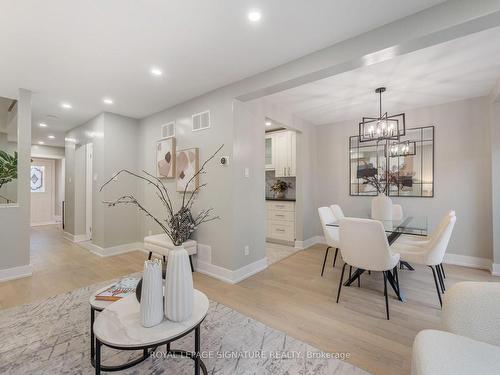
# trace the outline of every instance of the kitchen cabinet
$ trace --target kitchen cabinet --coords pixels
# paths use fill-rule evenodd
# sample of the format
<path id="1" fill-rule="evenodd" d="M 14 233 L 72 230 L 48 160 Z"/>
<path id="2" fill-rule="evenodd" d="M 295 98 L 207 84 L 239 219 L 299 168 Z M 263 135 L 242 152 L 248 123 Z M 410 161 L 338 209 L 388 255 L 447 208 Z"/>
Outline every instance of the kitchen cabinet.
<path id="1" fill-rule="evenodd" d="M 290 242 L 295 241 L 295 202 L 291 201 L 280 201 L 278 200 L 274 201 L 267 200 L 267 221 L 268 225 L 267 232 L 267 240 L 276 240 Z"/>
<path id="2" fill-rule="evenodd" d="M 287 131 L 279 131 L 266 134 L 266 170 L 275 170 L 275 177 L 296 177 L 296 132 L 285 130 Z M 268 136 L 271 139 L 268 141 Z M 268 147 L 270 147 L 269 151 L 268 151 Z M 269 160 L 268 158 L 268 154 L 269 153 Z M 270 161 L 268 165 L 268 160 Z"/>

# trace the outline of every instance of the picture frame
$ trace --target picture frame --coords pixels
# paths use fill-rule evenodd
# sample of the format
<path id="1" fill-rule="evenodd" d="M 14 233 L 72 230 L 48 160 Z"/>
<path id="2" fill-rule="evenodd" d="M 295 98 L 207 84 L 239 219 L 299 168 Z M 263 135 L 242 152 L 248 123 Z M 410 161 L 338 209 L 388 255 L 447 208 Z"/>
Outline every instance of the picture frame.
<path id="1" fill-rule="evenodd" d="M 156 142 L 156 176 L 159 178 L 173 179 L 176 175 L 176 141 L 175 137 L 171 137 L 173 138 L 162 139 Z"/>
<path id="2" fill-rule="evenodd" d="M 184 192 L 187 183 L 199 170 L 199 148 L 188 148 L 181 150 L 177 151 L 176 156 L 176 168 L 177 190 L 179 192 Z M 186 191 L 191 192 L 199 188 L 199 174 L 190 182 Z"/>

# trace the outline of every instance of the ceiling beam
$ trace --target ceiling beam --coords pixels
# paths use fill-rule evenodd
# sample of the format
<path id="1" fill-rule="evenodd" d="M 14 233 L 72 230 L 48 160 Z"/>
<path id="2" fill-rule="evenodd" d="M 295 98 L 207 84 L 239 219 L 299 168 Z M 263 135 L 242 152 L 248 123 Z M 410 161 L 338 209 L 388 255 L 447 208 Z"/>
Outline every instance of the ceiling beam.
<path id="1" fill-rule="evenodd" d="M 259 98 L 352 70 L 384 61 L 409 53 L 489 29 L 500 26 L 500 0 L 488 0 L 473 2 L 461 0 L 446 2 L 342 42 L 336 44 L 265 72 L 253 76 L 239 82 L 244 90 L 236 99 L 243 101 L 247 101 Z"/>

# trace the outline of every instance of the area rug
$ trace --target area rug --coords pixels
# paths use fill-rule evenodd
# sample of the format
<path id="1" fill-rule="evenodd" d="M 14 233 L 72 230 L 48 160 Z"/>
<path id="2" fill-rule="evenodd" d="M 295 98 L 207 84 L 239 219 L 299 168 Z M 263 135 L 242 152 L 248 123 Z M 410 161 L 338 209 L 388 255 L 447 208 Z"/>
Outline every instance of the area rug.
<path id="1" fill-rule="evenodd" d="M 89 297 L 93 292 L 110 282 L 98 284 L 53 297 L 38 303 L 31 304 L 0 311 L 0 374 L 92 374 L 96 372 L 90 362 L 90 341 L 89 330 L 90 310 L 88 302 Z M 277 375 L 281 374 L 294 375 L 359 375 L 368 373 L 338 358 L 344 358 L 345 353 L 325 353 L 321 351 L 217 302 L 210 301 L 209 312 L 202 326 L 201 337 L 203 359 L 210 375 Z M 164 356 L 164 348 L 158 348 L 154 355 L 135 367 L 119 372 L 119 374 L 173 374 L 177 375 L 192 374 L 194 369 L 192 362 L 189 358 L 173 358 Z M 104 365 L 119 364 L 135 358 L 141 353 L 135 352 L 121 352 L 105 347 L 102 356 Z M 194 338 L 189 335 L 172 344 L 172 348 L 190 350 L 194 347 Z"/>

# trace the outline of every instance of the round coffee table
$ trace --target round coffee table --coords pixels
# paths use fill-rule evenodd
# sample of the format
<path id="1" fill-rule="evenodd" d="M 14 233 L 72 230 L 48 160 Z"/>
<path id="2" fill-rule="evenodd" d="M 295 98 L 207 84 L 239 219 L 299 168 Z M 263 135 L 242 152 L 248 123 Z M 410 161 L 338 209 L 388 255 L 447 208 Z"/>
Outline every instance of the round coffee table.
<path id="1" fill-rule="evenodd" d="M 111 287 L 116 284 L 112 283 L 98 290 L 92 294 L 89 298 L 89 302 L 91 309 L 90 330 L 91 352 L 91 362 L 94 366 L 95 348 L 95 340 L 93 330 L 93 326 L 95 318 L 95 312 L 101 312 L 112 303 L 115 301 L 108 301 L 96 300 L 95 297 L 97 295 Z"/>
<path id="2" fill-rule="evenodd" d="M 141 325 L 140 312 L 140 306 L 134 294 L 126 297 L 107 306 L 96 318 L 93 325 L 93 331 L 95 338 L 95 372 L 99 375 L 101 370 L 110 371 L 109 367 L 101 366 L 101 351 L 102 345 L 121 350 L 143 350 L 143 356 L 135 363 L 126 364 L 127 368 L 144 360 L 160 345 L 167 345 L 167 354 L 186 356 L 194 360 L 194 375 L 200 375 L 200 367 L 204 374 L 207 375 L 207 370 L 200 356 L 200 327 L 207 314 L 209 306 L 208 298 L 200 291 L 194 289 L 194 297 L 193 312 L 190 318 L 182 322 L 175 322 L 165 319 L 158 325 L 147 329 Z M 172 350 L 169 344 L 195 331 L 195 344 L 194 353 L 181 350 Z"/>

